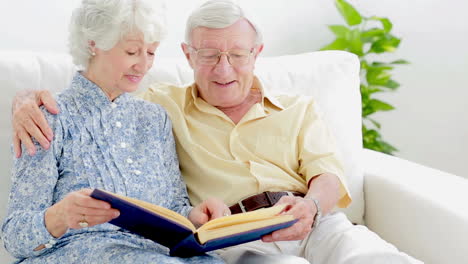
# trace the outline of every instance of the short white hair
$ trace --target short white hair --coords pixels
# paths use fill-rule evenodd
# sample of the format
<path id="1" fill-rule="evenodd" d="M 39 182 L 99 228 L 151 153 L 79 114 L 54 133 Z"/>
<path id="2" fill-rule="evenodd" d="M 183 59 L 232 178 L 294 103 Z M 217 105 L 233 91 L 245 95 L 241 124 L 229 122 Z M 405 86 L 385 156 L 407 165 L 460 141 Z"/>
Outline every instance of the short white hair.
<path id="1" fill-rule="evenodd" d="M 110 50 L 121 40 L 129 34 L 138 33 L 142 33 L 144 37 L 144 41 L 148 43 L 159 42 L 166 36 L 166 20 L 164 14 L 164 4 L 156 0 L 83 0 L 80 6 L 73 11 L 69 29 L 69 50 L 75 64 L 80 67 L 87 68 L 91 55 L 89 43 L 93 40 L 96 47 L 103 50 Z"/>
<path id="2" fill-rule="evenodd" d="M 196 27 L 217 28 L 225 28 L 232 25 L 241 19 L 246 19 L 252 26 L 256 32 L 256 44 L 262 44 L 262 34 L 257 25 L 252 20 L 250 16 L 238 4 L 231 0 L 208 0 L 192 12 L 187 21 L 185 35 L 185 42 L 189 44 L 191 43 L 192 32 Z"/>

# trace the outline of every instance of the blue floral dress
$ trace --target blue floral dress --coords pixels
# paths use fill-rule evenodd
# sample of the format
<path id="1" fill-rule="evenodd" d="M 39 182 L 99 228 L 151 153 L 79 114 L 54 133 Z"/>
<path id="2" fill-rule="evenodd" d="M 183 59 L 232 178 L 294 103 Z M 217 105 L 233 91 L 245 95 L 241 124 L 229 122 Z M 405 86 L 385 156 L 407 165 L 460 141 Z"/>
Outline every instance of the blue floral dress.
<path id="1" fill-rule="evenodd" d="M 78 73 L 74 77 L 70 88 L 63 91 L 57 99 L 61 114 L 53 115 L 42 109 L 54 132 L 54 139 L 49 150 L 45 150 L 36 143 L 37 152 L 35 156 L 24 155 L 15 161 L 12 178 L 12 186 L 7 215 L 2 226 L 3 238 L 6 249 L 21 263 L 223 263 L 220 259 L 210 255 L 198 256 L 186 259 L 168 256 L 168 249 L 152 241 L 128 232 L 108 223 L 76 230 L 70 229 L 61 237 L 57 239 L 50 235 L 45 226 L 44 219 L 45 210 L 62 199 L 69 193 L 84 188 L 99 188 L 143 200 L 166 207 L 186 216 L 190 210 L 186 189 L 180 175 L 170 119 L 161 106 L 137 99 L 127 94 L 123 94 L 111 102 L 99 87 Z M 46 245 L 45 249 L 34 251 L 41 244 Z"/>

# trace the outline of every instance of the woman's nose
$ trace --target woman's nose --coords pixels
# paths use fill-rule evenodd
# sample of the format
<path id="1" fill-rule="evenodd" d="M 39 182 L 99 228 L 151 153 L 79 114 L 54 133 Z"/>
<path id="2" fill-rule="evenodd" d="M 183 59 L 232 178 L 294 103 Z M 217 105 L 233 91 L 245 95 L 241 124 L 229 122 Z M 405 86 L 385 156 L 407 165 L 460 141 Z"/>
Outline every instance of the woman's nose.
<path id="1" fill-rule="evenodd" d="M 144 55 L 139 56 L 138 61 L 135 65 L 136 70 L 137 70 L 140 72 L 146 72 L 150 67 L 151 69 L 152 63 L 152 61 L 149 57 L 148 59 L 148 55 L 144 54 Z"/>

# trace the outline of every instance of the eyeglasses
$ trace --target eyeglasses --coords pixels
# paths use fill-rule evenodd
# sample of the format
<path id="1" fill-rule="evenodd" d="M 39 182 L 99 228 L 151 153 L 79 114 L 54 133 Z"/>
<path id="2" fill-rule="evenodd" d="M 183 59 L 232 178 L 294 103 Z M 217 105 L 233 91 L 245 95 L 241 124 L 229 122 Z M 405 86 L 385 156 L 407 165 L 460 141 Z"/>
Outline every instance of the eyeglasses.
<path id="1" fill-rule="evenodd" d="M 251 50 L 245 49 L 231 49 L 227 51 L 222 52 L 218 49 L 210 49 L 212 48 L 204 49 L 197 49 L 191 46 L 188 47 L 194 52 L 196 56 L 195 57 L 196 63 L 200 65 L 213 66 L 217 64 L 220 60 L 222 54 L 226 55 L 229 63 L 233 66 L 240 66 L 248 64 L 251 56 L 254 52 L 255 48 L 249 49 Z"/>

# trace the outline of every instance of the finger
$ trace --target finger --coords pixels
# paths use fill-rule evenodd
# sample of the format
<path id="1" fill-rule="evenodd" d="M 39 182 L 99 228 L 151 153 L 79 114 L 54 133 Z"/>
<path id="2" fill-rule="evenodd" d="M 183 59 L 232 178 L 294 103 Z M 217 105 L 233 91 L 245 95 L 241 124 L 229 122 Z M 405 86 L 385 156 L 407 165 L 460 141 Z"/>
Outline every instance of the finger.
<path id="1" fill-rule="evenodd" d="M 203 204 L 200 204 L 193 208 L 189 214 L 189 220 L 197 227 L 207 222 L 209 219 L 208 213 L 202 208 Z"/>
<path id="2" fill-rule="evenodd" d="M 31 156 L 35 155 L 36 151 L 36 148 L 29 134 L 23 130 L 18 132 L 18 135 L 20 139 L 20 141 L 26 148 L 29 155 Z"/>
<path id="3" fill-rule="evenodd" d="M 309 218 L 311 222 L 312 220 L 315 215 L 317 211 L 317 209 L 314 204 L 313 201 L 301 198 L 298 198 L 296 204 L 286 213 L 294 215 L 297 218 Z"/>
<path id="4" fill-rule="evenodd" d="M 212 208 L 210 208 L 211 217 L 210 220 L 215 219 L 221 217 L 223 217 L 226 210 L 225 206 L 221 205 L 216 205 Z"/>
<path id="5" fill-rule="evenodd" d="M 89 196 L 90 196 L 93 191 L 93 189 L 88 188 L 84 188 L 79 190 L 76 192 L 84 195 Z"/>
<path id="6" fill-rule="evenodd" d="M 26 128 L 36 128 L 34 129 L 40 132 L 40 138 L 45 136 L 50 141 L 52 141 L 53 137 L 53 133 L 46 119 L 44 114 L 38 107 L 34 105 L 31 111 L 30 118 L 33 122 L 31 125 Z M 29 131 L 27 131 L 31 134 L 37 139 L 36 136 L 38 137 L 39 135 L 34 135 Z"/>
<path id="7" fill-rule="evenodd" d="M 275 205 L 285 204 L 294 205 L 296 202 L 296 197 L 286 196 L 281 197 L 280 199 Z"/>
<path id="8" fill-rule="evenodd" d="M 278 230 L 262 238 L 265 242 L 281 241 L 300 240 L 304 239 L 308 234 L 311 230 L 311 226 L 305 226 L 300 222 L 296 222 L 293 226 L 283 229 Z"/>
<path id="9" fill-rule="evenodd" d="M 90 208 L 103 209 L 109 209 L 111 208 L 110 204 L 106 202 L 101 200 L 95 199 L 89 196 L 93 190 L 89 189 L 83 189 L 79 191 L 74 193 L 73 192 L 74 198 L 74 204 L 77 206 Z"/>
<path id="10" fill-rule="evenodd" d="M 87 216 L 83 219 L 88 223 L 88 227 L 91 227 L 100 224 L 106 223 L 114 219 L 116 217 L 110 216 L 91 216 L 85 215 Z"/>
<path id="11" fill-rule="evenodd" d="M 59 113 L 59 109 L 57 105 L 55 100 L 50 92 L 46 90 L 47 91 L 43 91 L 39 92 L 39 101 L 44 105 L 48 112 L 52 113 L 53 114 L 57 114 Z"/>
<path id="12" fill-rule="evenodd" d="M 264 242 L 268 242 L 267 243 L 269 242 L 273 242 L 274 241 L 272 236 L 273 235 L 269 234 L 264 236 L 260 239 Z"/>
<path id="13" fill-rule="evenodd" d="M 15 155 L 16 158 L 20 158 L 22 154 L 21 144 L 20 140 L 16 134 L 14 134 L 13 137 L 13 147 Z"/>
<path id="14" fill-rule="evenodd" d="M 77 215 L 74 217 L 69 219 L 67 224 L 70 228 L 77 229 L 85 228 L 80 225 L 81 222 L 85 222 L 88 224 L 87 227 L 91 227 L 100 224 L 106 223 L 112 220 L 115 217 L 107 216 L 91 216 L 81 215 Z"/>
<path id="15" fill-rule="evenodd" d="M 310 205 L 305 202 L 298 202 L 286 211 L 285 214 L 293 215 L 296 219 L 304 218 L 305 217 L 309 217 L 313 218 L 315 211 Z"/>
<path id="16" fill-rule="evenodd" d="M 37 142 L 45 149 L 47 149 L 50 147 L 50 143 L 48 139 L 44 137 L 44 136 L 42 132 L 36 125 L 33 121 L 29 119 L 30 120 L 25 121 L 25 129 L 31 137 L 34 137 Z"/>
<path id="17" fill-rule="evenodd" d="M 112 209 L 100 209 L 85 207 L 77 207 L 76 212 L 76 213 L 80 215 L 93 216 L 99 216 L 110 217 L 114 218 L 119 216 L 120 214 L 119 210 L 111 208 Z"/>

